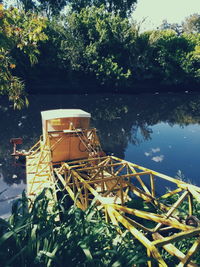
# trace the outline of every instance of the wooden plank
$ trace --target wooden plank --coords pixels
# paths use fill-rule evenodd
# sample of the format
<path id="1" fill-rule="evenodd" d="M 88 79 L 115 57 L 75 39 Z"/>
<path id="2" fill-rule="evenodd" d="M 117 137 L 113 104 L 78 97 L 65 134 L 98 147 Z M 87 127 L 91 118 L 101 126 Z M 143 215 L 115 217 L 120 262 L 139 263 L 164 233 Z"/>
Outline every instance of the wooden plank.
<path id="1" fill-rule="evenodd" d="M 175 228 L 183 230 L 187 230 L 194 229 L 193 227 L 183 224 L 173 219 L 168 219 L 161 215 L 144 211 L 129 208 L 114 204 L 109 204 L 114 208 L 121 211 L 134 215 L 138 217 L 143 218 L 149 220 L 167 225 L 172 226 Z"/>
<path id="2" fill-rule="evenodd" d="M 130 169 L 133 173 L 134 174 L 136 174 L 135 177 L 141 185 L 145 192 L 150 195 L 151 194 L 149 190 L 142 180 L 140 176 L 140 175 L 151 174 L 151 172 L 147 171 L 149 172 L 145 172 L 141 173 L 143 172 L 137 173 L 133 167 L 129 164 L 128 165 Z"/>
<path id="3" fill-rule="evenodd" d="M 155 197 L 155 179 L 154 175 L 150 174 L 150 179 L 151 191 L 152 197 L 156 198 Z"/>
<path id="4" fill-rule="evenodd" d="M 188 212 L 191 217 L 193 214 L 193 197 L 191 193 L 189 193 L 188 196 Z"/>
<path id="5" fill-rule="evenodd" d="M 159 197 L 160 198 L 158 199 L 167 198 L 182 191 L 184 190 L 182 188 L 178 188 L 165 194 Z"/>
<path id="6" fill-rule="evenodd" d="M 188 195 L 188 191 L 185 191 L 179 199 L 177 200 L 166 214 L 165 217 L 168 218 L 172 215 L 175 210 L 184 200 L 187 196 Z M 157 232 L 158 230 L 162 225 L 162 223 L 160 223 L 155 227 L 154 231 Z"/>
<path id="7" fill-rule="evenodd" d="M 154 246 L 150 240 L 146 238 L 144 234 L 141 234 L 143 233 L 139 231 L 124 218 L 119 212 L 114 209 L 112 205 L 108 205 L 110 206 L 110 209 L 115 216 L 118 221 L 126 228 L 130 231 L 132 235 L 138 239 L 151 253 L 152 256 L 158 261 L 159 265 L 159 266 L 166 267 L 168 266 L 162 258 L 159 252 L 155 246 Z"/>
<path id="8" fill-rule="evenodd" d="M 30 157 L 31 156 L 26 156 L 26 170 L 27 190 L 27 194 L 28 198 L 34 201 L 35 197 L 41 193 L 45 188 L 53 190 L 53 195 L 49 192 L 51 191 L 46 191 L 47 196 L 50 200 L 51 199 L 48 206 L 48 210 L 51 212 L 52 208 L 54 204 L 57 199 L 56 192 L 54 177 L 51 164 L 51 159 L 48 148 L 46 151 L 45 146 L 41 146 L 41 151 L 36 153 Z M 33 163 L 34 162 L 37 164 L 33 165 Z M 33 166 L 28 166 L 31 165 Z"/>
<path id="9" fill-rule="evenodd" d="M 163 245 L 163 247 L 167 252 L 173 256 L 176 256 L 182 263 L 183 261 L 184 260 L 186 255 L 176 248 L 174 245 L 170 244 L 165 244 L 167 245 Z M 164 238 L 161 234 L 157 233 L 153 233 L 152 236 L 154 240 L 158 240 L 158 239 L 160 240 Z M 187 266 L 188 267 L 198 267 L 198 265 L 194 263 L 190 262 Z"/>
<path id="10" fill-rule="evenodd" d="M 119 226 L 118 222 L 112 211 L 112 210 L 109 206 L 105 206 L 107 212 L 110 218 L 113 225 Z"/>
<path id="11" fill-rule="evenodd" d="M 200 193 L 197 192 L 193 187 L 194 186 L 189 186 L 188 189 L 189 191 L 195 199 L 199 202 L 200 202 Z"/>
<path id="12" fill-rule="evenodd" d="M 79 200 L 76 200 L 76 197 L 74 193 L 71 189 L 67 184 L 65 180 L 63 178 L 61 174 L 59 174 L 58 170 L 55 169 L 56 174 L 64 187 L 67 191 L 72 199 L 75 203 L 80 209 L 84 210 L 84 207 Z"/>
<path id="13" fill-rule="evenodd" d="M 198 238 L 193 244 L 189 251 L 188 252 L 186 256 L 183 260 L 177 267 L 182 267 L 186 266 L 186 265 L 190 260 L 195 253 L 199 250 L 200 246 L 200 238 Z"/>
<path id="14" fill-rule="evenodd" d="M 135 227 L 140 229 L 146 232 L 150 232 L 153 233 L 153 230 L 148 228 L 147 228 L 141 224 L 128 217 L 123 214 L 123 217 L 130 223 Z"/>
<path id="15" fill-rule="evenodd" d="M 157 247 L 160 247 L 170 243 L 173 242 L 183 240 L 181 239 L 192 237 L 196 235 L 200 234 L 200 227 L 196 228 L 191 229 L 193 230 L 183 231 L 182 232 L 169 236 L 170 237 L 165 237 L 163 238 L 162 236 L 161 240 L 157 240 L 152 243 Z"/>
<path id="16" fill-rule="evenodd" d="M 186 191 L 188 187 L 192 187 L 195 190 L 200 193 L 200 187 L 189 184 L 177 179 L 173 178 L 169 176 L 155 171 L 144 167 L 127 161 L 127 163 L 134 167 L 135 168 L 139 168 L 137 169 L 144 171 L 148 171 L 150 172 L 154 175 L 160 178 L 176 184 L 177 184 L 177 186 L 183 189 L 186 189 Z M 117 161 L 120 161 L 120 159 L 114 156 L 111 156 L 111 158 Z"/>

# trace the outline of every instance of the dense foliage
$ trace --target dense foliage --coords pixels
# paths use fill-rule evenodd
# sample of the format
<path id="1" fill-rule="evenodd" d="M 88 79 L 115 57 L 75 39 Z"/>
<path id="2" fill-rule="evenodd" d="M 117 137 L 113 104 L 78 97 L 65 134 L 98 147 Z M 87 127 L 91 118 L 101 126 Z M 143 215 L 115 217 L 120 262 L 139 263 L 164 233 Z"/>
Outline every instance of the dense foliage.
<path id="1" fill-rule="evenodd" d="M 53 266 L 110 266 L 114 267 L 127 266 L 147 266 L 147 259 L 146 250 L 127 230 L 121 235 L 118 231 L 119 229 L 111 224 L 106 223 L 103 213 L 92 204 L 85 212 L 72 205 L 68 210 L 67 206 L 66 196 L 54 204 L 53 212 L 49 212 L 48 205 L 50 200 L 47 195 L 45 190 L 36 198 L 31 211 L 28 211 L 28 200 L 25 194 L 13 204 L 12 213 L 8 219 L 0 219 L 0 249 L 1 265 L 10 267 L 21 266 Z M 143 210 L 151 212 L 157 212 L 154 206 L 140 199 L 135 199 L 128 203 L 129 207 Z M 175 246 L 185 254 L 197 238 L 193 237 L 174 242 Z M 172 256 L 162 249 L 161 254 L 169 266 L 175 266 L 178 262 L 176 257 Z M 188 204 L 185 200 L 176 211 L 176 216 L 183 218 L 187 217 Z M 159 200 L 166 204 L 171 205 L 180 197 L 177 194 L 163 200 Z M 199 219 L 199 204 L 194 199 L 194 214 Z M 143 220 L 140 222 L 148 227 L 154 227 L 155 223 Z M 198 251 L 193 258 L 194 262 L 199 262 L 200 254 Z M 134 220 L 142 220 L 134 217 Z"/>
<path id="2" fill-rule="evenodd" d="M 131 11 L 133 11 L 134 5 L 137 1 L 138 0 L 83 0 L 67 0 L 69 1 L 66 1 L 70 3 L 73 10 L 79 12 L 83 9 L 87 7 L 91 7 L 94 6 L 99 7 L 103 5 L 105 5 L 104 6 L 108 12 L 116 14 L 118 14 L 122 17 L 126 17 L 131 14 Z"/>
<path id="3" fill-rule="evenodd" d="M 39 83 L 42 92 L 55 92 L 54 88 L 55 84 L 63 83 L 62 92 L 69 92 L 70 88 L 76 87 L 77 92 L 93 92 L 97 87 L 99 91 L 113 92 L 117 91 L 129 93 L 142 90 L 152 90 L 155 86 L 160 87 L 160 91 L 165 88 L 184 89 L 188 86 L 197 88 L 200 82 L 200 46 L 199 15 L 195 14 L 187 19 L 182 25 L 171 25 L 165 21 L 158 30 L 140 33 L 139 28 L 130 18 L 130 14 L 133 10 L 136 0 L 124 1 L 124 10 L 121 1 L 67 1 L 63 0 L 55 1 L 27 1 L 19 0 L 19 9 L 3 9 L 2 4 L 0 13 L 1 33 L 0 49 L 1 57 L 1 92 L 8 94 L 11 99 L 17 102 L 24 89 L 20 78 L 28 84 L 29 92 L 34 93 Z M 28 57 L 32 63 L 36 61 L 37 56 L 37 64 L 33 67 L 29 62 Z M 41 84 L 49 84 L 49 88 L 45 86 Z"/>
<path id="4" fill-rule="evenodd" d="M 66 49 L 72 70 L 81 71 L 91 75 L 92 74 L 99 80 L 101 84 L 111 83 L 115 86 L 118 82 L 122 82 L 130 77 L 131 71 L 129 68 L 130 46 L 133 41 L 134 43 L 134 35 L 129 26 L 128 20 L 124 19 L 117 15 L 113 15 L 105 10 L 103 7 L 99 8 L 91 7 L 82 10 L 79 14 L 75 13 L 70 14 L 67 19 L 68 27 L 67 25 L 68 39 L 66 43 Z M 128 60 L 124 60 L 125 57 Z"/>
<path id="5" fill-rule="evenodd" d="M 49 212 L 47 207 L 49 201 L 44 192 L 36 198 L 31 213 L 27 209 L 28 200 L 24 194 L 13 206 L 11 215 L 8 220 L 0 219 L 0 250 L 1 266 L 8 266 L 12 267 L 21 266 L 58 266 L 111 266 L 115 267 L 120 266 L 133 266 L 133 264 L 145 263 L 146 259 L 143 253 L 141 245 L 134 242 L 133 238 L 127 233 L 122 236 L 118 233 L 116 227 L 106 223 L 100 212 L 96 208 L 92 206 L 87 210 L 83 211 L 73 206 L 68 211 L 66 208 L 65 199 L 61 200 L 55 204 L 53 214 Z M 58 220 L 58 215 L 60 215 L 61 220 Z"/>
<path id="6" fill-rule="evenodd" d="M 198 14 L 194 14 L 190 16 L 189 16 L 183 24 L 183 28 L 186 33 L 200 33 L 200 15 Z"/>
<path id="7" fill-rule="evenodd" d="M 46 39 L 46 35 L 42 32 L 45 26 L 44 19 L 39 17 L 34 14 L 22 12 L 17 9 L 11 8 L 8 10 L 3 9 L 3 5 L 0 3 L 0 94 L 8 94 L 9 99 L 13 101 L 15 106 L 19 108 L 23 103 L 22 97 L 24 93 L 24 86 L 21 80 L 13 74 L 13 69 L 16 69 L 17 59 L 20 61 L 20 57 L 21 53 L 25 54 L 25 57 L 28 58 L 31 63 L 32 64 L 36 63 L 39 51 L 37 46 L 37 42 L 41 41 Z"/>
<path id="8" fill-rule="evenodd" d="M 199 77 L 200 62 L 199 57 L 200 37 L 200 33 L 184 33 L 180 34 L 174 30 L 168 29 L 139 33 L 137 26 L 131 23 L 117 14 L 110 13 L 102 6 L 98 8 L 93 6 L 82 9 L 79 13 L 75 12 L 71 12 L 55 21 L 55 19 L 48 23 L 46 33 L 49 38 L 47 42 L 42 47 L 41 61 L 43 65 L 41 69 L 44 73 L 49 72 L 52 66 L 52 73 L 55 73 L 55 68 L 60 69 L 60 73 L 63 79 L 70 81 L 70 77 L 75 80 L 78 79 L 81 84 L 88 84 L 94 81 L 96 85 L 104 85 L 103 90 L 115 91 L 117 89 L 122 92 L 127 90 L 130 92 L 134 91 L 139 84 L 143 84 L 150 89 L 150 85 L 162 85 L 167 87 L 198 84 L 200 76 Z M 48 71 L 44 65 L 48 66 Z"/>

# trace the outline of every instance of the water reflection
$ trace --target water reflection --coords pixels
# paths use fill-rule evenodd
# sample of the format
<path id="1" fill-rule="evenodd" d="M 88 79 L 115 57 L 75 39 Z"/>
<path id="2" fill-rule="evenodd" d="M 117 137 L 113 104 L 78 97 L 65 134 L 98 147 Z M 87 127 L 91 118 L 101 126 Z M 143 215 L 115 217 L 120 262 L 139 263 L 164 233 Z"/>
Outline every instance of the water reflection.
<path id="1" fill-rule="evenodd" d="M 13 166 L 10 155 L 12 152 L 12 147 L 9 142 L 10 138 L 21 136 L 24 140 L 23 149 L 29 148 L 36 142 L 41 134 L 41 121 L 40 112 L 44 110 L 60 108 L 81 108 L 92 114 L 92 125 L 98 129 L 103 149 L 121 158 L 125 158 L 136 163 L 165 172 L 170 175 L 174 175 L 178 169 L 183 169 L 192 164 L 185 158 L 200 158 L 196 150 L 200 143 L 199 139 L 200 133 L 200 94 L 177 94 L 115 95 L 44 95 L 36 95 L 30 97 L 30 105 L 28 109 L 15 112 L 5 99 L 1 99 L 0 106 L 1 129 L 0 136 L 0 157 L 1 175 L 0 180 L 5 186 L 11 185 L 22 190 L 22 185 L 25 180 L 25 169 L 21 169 Z M 186 176 L 198 174 L 198 165 L 189 167 L 193 170 Z M 181 150 L 187 143 L 188 151 Z M 177 166 L 175 162 L 171 162 L 170 160 L 182 162 Z M 2 195 L 0 195 L 1 202 Z"/>

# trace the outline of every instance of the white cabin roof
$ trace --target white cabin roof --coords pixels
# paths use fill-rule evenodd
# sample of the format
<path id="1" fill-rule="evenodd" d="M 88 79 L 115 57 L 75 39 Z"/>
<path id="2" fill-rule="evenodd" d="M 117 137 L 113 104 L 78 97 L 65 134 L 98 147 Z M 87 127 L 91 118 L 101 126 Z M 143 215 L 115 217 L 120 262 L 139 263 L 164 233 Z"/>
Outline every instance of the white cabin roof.
<path id="1" fill-rule="evenodd" d="M 80 109 L 53 109 L 55 110 L 51 110 L 43 111 L 41 112 L 42 120 L 48 120 L 62 118 L 66 118 L 81 117 L 90 118 L 91 116 L 91 114 L 84 111 Z"/>

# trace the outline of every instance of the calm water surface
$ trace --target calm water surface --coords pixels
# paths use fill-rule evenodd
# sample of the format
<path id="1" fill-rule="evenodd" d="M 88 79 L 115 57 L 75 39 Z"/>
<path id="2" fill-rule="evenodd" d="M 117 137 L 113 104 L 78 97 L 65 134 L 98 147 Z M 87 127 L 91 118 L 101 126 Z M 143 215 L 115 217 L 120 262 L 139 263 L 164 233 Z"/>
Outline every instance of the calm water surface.
<path id="1" fill-rule="evenodd" d="M 11 204 L 14 200 L 25 188 L 25 169 L 14 166 L 10 155 L 12 152 L 12 147 L 10 143 L 10 138 L 17 137 L 23 137 L 24 142 L 20 149 L 28 149 L 36 142 L 41 134 L 41 121 L 40 112 L 45 110 L 59 108 L 80 108 L 92 114 L 92 125 L 98 129 L 103 149 L 119 157 L 146 167 L 166 174 L 172 176 L 180 176 L 184 179 L 200 186 L 199 168 L 200 166 L 200 94 L 193 93 L 181 94 L 170 94 L 120 95 L 47 95 L 29 96 L 30 104 L 29 108 L 21 111 L 14 111 L 6 99 L 0 99 L 0 121 L 1 125 L 0 140 L 0 216 L 5 217 L 10 211 Z M 167 184 L 159 182 L 157 186 L 157 192 L 161 192 Z"/>

